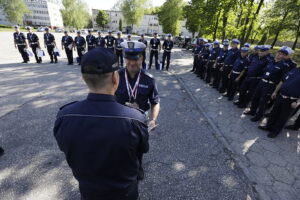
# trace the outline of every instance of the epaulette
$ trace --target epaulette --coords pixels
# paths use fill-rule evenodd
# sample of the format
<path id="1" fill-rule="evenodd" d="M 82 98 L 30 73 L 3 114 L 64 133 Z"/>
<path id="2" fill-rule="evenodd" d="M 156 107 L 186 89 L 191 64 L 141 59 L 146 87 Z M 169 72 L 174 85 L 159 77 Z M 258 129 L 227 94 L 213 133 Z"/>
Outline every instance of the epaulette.
<path id="1" fill-rule="evenodd" d="M 59 109 L 61 110 L 66 107 L 79 101 L 73 101 L 75 102 L 71 102 L 60 107 Z"/>
<path id="2" fill-rule="evenodd" d="M 153 79 L 154 79 L 153 75 L 144 70 L 142 70 L 144 75 L 145 75 Z"/>

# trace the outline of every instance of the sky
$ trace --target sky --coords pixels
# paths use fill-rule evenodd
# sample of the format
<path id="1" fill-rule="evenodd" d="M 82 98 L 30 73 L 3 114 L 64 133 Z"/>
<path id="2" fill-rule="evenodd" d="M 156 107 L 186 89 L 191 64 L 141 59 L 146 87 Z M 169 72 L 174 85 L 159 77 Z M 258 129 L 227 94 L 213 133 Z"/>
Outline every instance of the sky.
<path id="1" fill-rule="evenodd" d="M 95 9 L 108 10 L 112 8 L 117 1 L 118 0 L 82 0 L 85 1 L 87 3 L 90 9 L 95 8 Z M 164 0 L 149 0 L 152 1 L 152 5 L 155 6 L 160 6 L 166 1 Z"/>

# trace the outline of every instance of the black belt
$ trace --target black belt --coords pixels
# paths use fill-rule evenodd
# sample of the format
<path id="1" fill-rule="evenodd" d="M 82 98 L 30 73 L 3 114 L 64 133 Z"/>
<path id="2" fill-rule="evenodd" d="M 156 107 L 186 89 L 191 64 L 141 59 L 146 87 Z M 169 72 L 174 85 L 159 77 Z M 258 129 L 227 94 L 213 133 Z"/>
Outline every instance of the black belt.
<path id="1" fill-rule="evenodd" d="M 228 66 L 234 66 L 232 65 L 224 65 L 225 67 Z"/>
<path id="2" fill-rule="evenodd" d="M 261 79 L 261 77 L 249 77 L 247 78 L 254 79 Z"/>
<path id="3" fill-rule="evenodd" d="M 240 74 L 242 72 L 232 71 L 233 74 Z"/>
<path id="4" fill-rule="evenodd" d="M 262 79 L 263 82 L 271 84 L 276 84 L 272 81 L 266 80 L 267 79 Z"/>
<path id="5" fill-rule="evenodd" d="M 209 60 L 209 62 L 215 62 L 217 60 Z"/>

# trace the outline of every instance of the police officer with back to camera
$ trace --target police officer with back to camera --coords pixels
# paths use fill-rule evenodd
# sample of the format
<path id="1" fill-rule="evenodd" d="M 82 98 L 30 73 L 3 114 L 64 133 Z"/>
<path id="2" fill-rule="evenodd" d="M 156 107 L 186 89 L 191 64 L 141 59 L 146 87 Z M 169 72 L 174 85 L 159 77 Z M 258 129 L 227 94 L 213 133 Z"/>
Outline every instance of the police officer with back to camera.
<path id="1" fill-rule="evenodd" d="M 151 69 L 153 59 L 153 55 L 155 58 L 155 66 L 156 70 L 159 70 L 160 65 L 158 61 L 158 56 L 159 52 L 161 49 L 161 45 L 160 41 L 157 37 L 157 33 L 156 32 L 153 34 L 153 38 L 150 41 L 149 49 L 150 53 L 149 61 L 149 65 L 148 69 Z"/>
<path id="2" fill-rule="evenodd" d="M 21 32 L 20 31 L 19 26 L 15 25 L 14 27 L 16 32 L 13 34 L 14 40 L 14 44 L 16 49 L 17 47 L 23 59 L 23 62 L 21 63 L 28 63 L 29 61 L 29 57 L 26 51 L 26 50 L 28 47 L 26 40 L 26 39 L 25 35 Z"/>
<path id="3" fill-rule="evenodd" d="M 290 117 L 292 113 L 295 109 L 300 106 L 300 91 L 299 87 L 300 83 L 300 68 L 294 68 L 286 74 L 281 82 L 277 86 L 275 90 L 272 95 L 272 99 L 276 99 L 275 101 L 266 125 L 264 126 L 259 126 L 260 129 L 265 130 L 269 132 L 268 137 L 273 138 L 277 136 L 281 131 Z"/>
<path id="4" fill-rule="evenodd" d="M 46 27 L 45 30 L 44 38 L 44 42 L 45 48 L 47 48 L 48 53 L 50 57 L 51 61 L 50 63 L 55 63 L 53 62 L 57 63 L 58 61 L 57 57 L 54 51 L 54 49 L 56 46 L 55 38 L 53 34 L 49 33 L 49 28 Z"/>
<path id="5" fill-rule="evenodd" d="M 148 129 L 145 115 L 139 110 L 118 103 L 114 95 L 118 87 L 120 77 L 119 76 L 116 56 L 110 50 L 103 48 L 95 48 L 84 55 L 82 59 L 81 66 L 82 77 L 89 89 L 89 94 L 85 100 L 68 104 L 62 107 L 57 115 L 54 128 L 54 135 L 60 150 L 64 152 L 68 164 L 72 170 L 74 176 L 78 181 L 82 200 L 134 200 L 138 199 L 138 182 L 139 156 L 147 152 L 149 148 L 148 139 Z"/>
<path id="6" fill-rule="evenodd" d="M 164 67 L 166 59 L 167 59 L 166 71 L 167 70 L 168 72 L 169 68 L 171 55 L 171 51 L 174 45 L 173 41 L 171 39 L 172 35 L 168 33 L 167 38 L 163 43 L 162 47 L 164 51 L 162 61 L 162 70 L 164 70 Z"/>
<path id="7" fill-rule="evenodd" d="M 137 41 L 144 43 L 146 47 L 142 54 L 143 56 L 143 61 L 142 65 L 143 69 L 146 69 L 146 61 L 145 63 L 146 57 L 146 50 L 148 46 L 148 43 L 146 39 L 145 41 L 144 34 L 141 34 L 140 37 L 141 38 Z"/>
<path id="8" fill-rule="evenodd" d="M 42 58 L 37 56 L 37 48 L 41 49 L 40 48 L 40 45 L 38 36 L 34 33 L 32 32 L 32 28 L 29 26 L 25 28 L 28 30 L 27 37 L 30 48 L 31 47 L 35 57 L 37 63 L 42 63 Z"/>
<path id="9" fill-rule="evenodd" d="M 124 42 L 124 40 L 125 39 L 121 38 L 121 32 L 119 32 L 118 31 L 117 36 L 115 43 L 115 53 L 117 57 L 118 61 L 118 65 L 122 67 L 123 67 L 123 49 L 121 45 L 122 42 Z"/>
<path id="10" fill-rule="evenodd" d="M 254 47 L 255 51 L 258 51 L 258 55 L 254 54 L 250 55 L 249 58 L 250 63 L 248 65 L 244 81 L 241 85 L 239 92 L 239 99 L 234 104 L 238 106 L 240 108 L 246 108 L 250 101 L 260 80 L 263 75 L 266 68 L 270 61 L 268 58 L 268 55 L 270 47 L 266 45 L 262 45 L 264 46 L 258 46 Z"/>
<path id="11" fill-rule="evenodd" d="M 127 37 L 127 41 L 131 41 L 132 40 L 131 37 L 132 37 L 131 34 L 128 34 Z"/>
<path id="12" fill-rule="evenodd" d="M 210 83 L 211 81 L 212 74 L 213 74 L 216 68 L 215 67 L 216 60 L 220 52 L 220 42 L 218 41 L 214 41 L 213 43 L 213 47 L 210 51 L 210 53 L 208 59 L 206 75 L 205 79 L 206 83 Z"/>
<path id="13" fill-rule="evenodd" d="M 88 30 L 88 35 L 86 36 L 86 40 L 88 48 L 88 51 L 92 50 L 96 45 L 96 39 L 94 35 L 92 35 L 92 31 L 90 30 Z"/>
<path id="14" fill-rule="evenodd" d="M 98 37 L 96 39 L 96 47 L 100 47 L 104 48 L 105 46 L 105 38 L 101 36 L 101 31 L 97 31 L 98 35 Z"/>
<path id="15" fill-rule="evenodd" d="M 225 39 L 223 42 L 223 47 L 224 48 L 220 49 L 220 52 L 216 60 L 215 68 L 213 72 L 213 84 L 212 84 L 215 89 L 219 90 L 220 82 L 222 75 L 222 71 L 219 70 L 223 67 L 224 63 L 224 61 L 228 53 L 229 41 L 230 40 Z"/>
<path id="16" fill-rule="evenodd" d="M 222 84 L 220 89 L 219 92 L 222 93 L 226 92 L 227 90 L 229 80 L 228 76 L 230 72 L 232 69 L 234 63 L 237 58 L 240 54 L 238 47 L 238 46 L 240 43 L 241 42 L 237 39 L 232 39 L 231 45 L 231 49 L 229 50 L 227 55 L 224 61 L 224 66 L 219 70 L 222 70 Z"/>
<path id="17" fill-rule="evenodd" d="M 80 31 L 77 31 L 77 35 L 74 40 L 75 45 L 74 46 L 74 50 L 78 49 L 77 50 L 77 53 L 79 58 L 78 62 L 79 66 L 81 64 L 81 60 L 84 52 L 86 48 L 86 42 L 84 37 L 82 37 Z"/>
<path id="18" fill-rule="evenodd" d="M 251 106 L 249 111 L 243 113 L 246 115 L 250 115 L 254 116 L 251 120 L 251 121 L 256 122 L 260 120 L 263 116 L 265 112 L 267 105 L 268 102 L 277 85 L 285 74 L 286 74 L 289 66 L 284 62 L 284 56 L 289 53 L 286 49 L 281 48 L 277 53 L 274 61 L 270 62 L 267 66 L 263 76 L 257 86 L 251 101 Z"/>
<path id="19" fill-rule="evenodd" d="M 63 51 L 65 48 L 65 52 L 67 56 L 68 61 L 68 65 L 73 65 L 73 54 L 74 42 L 72 37 L 68 35 L 68 31 L 64 31 L 64 35 L 65 34 L 62 38 L 61 44 L 62 48 Z"/>
<path id="20" fill-rule="evenodd" d="M 105 40 L 106 48 L 110 49 L 113 53 L 114 52 L 115 38 L 116 37 L 112 36 L 112 31 L 108 31 L 108 34 L 105 38 Z"/>
<path id="21" fill-rule="evenodd" d="M 159 99 L 156 83 L 152 75 L 141 69 L 142 65 L 143 59 L 142 53 L 146 47 L 143 43 L 136 41 L 126 41 L 121 44 L 124 49 L 125 60 L 126 68 L 119 70 L 120 79 L 120 83 L 118 88 L 116 92 L 117 101 L 122 104 L 138 108 L 145 112 L 150 109 L 150 119 L 148 123 L 149 127 L 152 128 L 156 126 L 157 118 L 159 113 L 160 107 Z M 139 179 L 144 179 L 144 172 L 142 166 L 142 154 L 139 159 L 140 160 Z"/>

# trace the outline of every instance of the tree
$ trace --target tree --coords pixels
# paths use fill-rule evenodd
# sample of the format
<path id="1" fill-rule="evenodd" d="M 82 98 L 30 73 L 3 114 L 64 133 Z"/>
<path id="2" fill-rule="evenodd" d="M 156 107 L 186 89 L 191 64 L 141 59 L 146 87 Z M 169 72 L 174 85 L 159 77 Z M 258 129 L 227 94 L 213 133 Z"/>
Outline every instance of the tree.
<path id="1" fill-rule="evenodd" d="M 122 19 L 120 19 L 119 22 L 119 31 L 122 31 L 123 29 L 122 23 Z"/>
<path id="2" fill-rule="evenodd" d="M 13 23 L 19 24 L 23 24 L 23 17 L 25 14 L 29 14 L 30 12 L 27 7 L 24 1 L 22 0 L 0 0 L 0 5 L 3 9 L 6 15 L 8 20 Z"/>
<path id="3" fill-rule="evenodd" d="M 64 0 L 62 1 L 64 8 L 61 12 L 64 23 L 67 26 L 73 27 L 77 29 L 81 29 L 87 26 L 89 22 L 90 16 L 86 3 L 85 3 L 81 0 Z"/>
<path id="4" fill-rule="evenodd" d="M 158 15 L 159 21 L 162 26 L 164 34 L 165 33 L 170 33 L 174 35 L 178 35 L 180 32 L 181 25 L 180 22 L 183 18 L 183 6 L 184 8 L 183 0 L 167 0 L 162 6 L 160 11 Z M 173 13 L 172 11 L 173 9 Z"/>
<path id="5" fill-rule="evenodd" d="M 193 3 L 193 1 L 189 2 L 188 3 L 188 4 L 183 7 L 183 16 L 186 20 L 186 26 L 187 30 L 191 32 L 193 37 L 194 37 L 195 33 L 198 32 L 200 24 L 200 19 L 197 11 L 197 7 Z"/>
<path id="6" fill-rule="evenodd" d="M 97 26 L 98 26 L 103 29 L 105 29 L 105 28 L 109 21 L 109 16 L 105 11 L 101 10 L 99 10 L 99 14 L 98 12 L 96 19 Z"/>
<path id="7" fill-rule="evenodd" d="M 123 0 L 123 2 L 121 4 L 121 10 L 123 14 L 125 22 L 133 27 L 133 25 L 139 25 L 141 21 L 144 14 L 145 7 L 143 6 L 146 4 L 147 0 Z"/>

